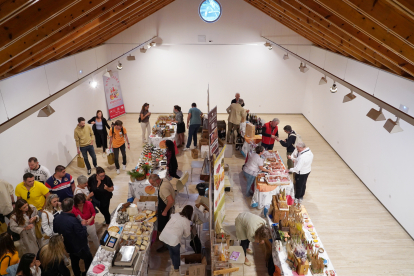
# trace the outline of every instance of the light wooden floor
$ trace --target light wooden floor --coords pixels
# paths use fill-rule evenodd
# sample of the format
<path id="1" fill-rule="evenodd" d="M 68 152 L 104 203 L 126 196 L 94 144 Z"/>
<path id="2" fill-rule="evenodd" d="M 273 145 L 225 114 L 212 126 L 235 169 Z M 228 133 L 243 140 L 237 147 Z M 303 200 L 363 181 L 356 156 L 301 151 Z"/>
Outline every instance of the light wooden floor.
<path id="1" fill-rule="evenodd" d="M 402 228 L 341 159 L 302 115 L 262 115 L 263 119 L 270 120 L 277 116 L 280 120 L 280 129 L 287 124 L 292 126 L 314 153 L 314 158 L 311 175 L 309 176 L 304 203 L 336 270 L 339 275 L 413 275 L 414 241 Z M 226 158 L 225 162 L 229 164 L 234 183 L 235 203 L 232 196 L 226 196 L 226 215 L 225 222 L 233 223 L 237 215 L 241 212 L 248 211 L 259 214 L 260 210 L 250 208 L 250 199 L 246 199 L 243 195 L 245 190 L 246 182 L 241 172 L 241 167 L 244 161 L 240 153 L 236 153 L 233 158 Z M 127 150 L 128 160 L 127 169 L 132 169 L 136 164 L 142 149 L 141 136 L 141 128 L 138 123 L 138 114 L 129 114 L 121 117 L 128 132 L 131 144 L 131 151 Z M 113 180 L 115 187 L 110 209 L 111 212 L 120 202 L 125 202 L 127 198 L 129 176 L 124 172 L 117 176 L 113 165 L 109 167 L 106 161 L 102 158 L 101 149 L 97 149 L 98 165 L 102 166 Z M 151 249 L 153 267 L 148 275 L 169 275 L 165 271 L 170 262 L 168 252 L 160 254 L 155 251 L 158 246 L 157 242 Z M 249 258 L 253 265 L 245 269 L 245 275 L 267 275 L 263 251 L 257 246 L 253 246 L 255 256 Z M 178 156 L 179 174 L 183 171 L 190 171 L 191 157 L 189 152 L 181 152 Z M 81 174 L 86 174 L 86 170 L 77 168 L 74 161 L 68 166 L 67 171 L 75 178 Z M 200 182 L 197 175 L 190 186 L 190 193 L 196 194 L 195 185 Z M 101 226 L 103 216 L 99 214 L 97 218 L 99 233 L 103 233 Z M 285 149 L 276 143 L 275 148 L 280 151 L 285 159 Z M 227 120 L 227 115 L 219 114 L 218 120 Z M 149 121 L 153 124 L 158 115 L 154 113 Z M 187 197 L 181 194 L 179 200 L 184 204 Z M 279 136 L 283 138 L 287 136 L 282 129 Z M 193 200 L 197 195 L 192 195 Z"/>

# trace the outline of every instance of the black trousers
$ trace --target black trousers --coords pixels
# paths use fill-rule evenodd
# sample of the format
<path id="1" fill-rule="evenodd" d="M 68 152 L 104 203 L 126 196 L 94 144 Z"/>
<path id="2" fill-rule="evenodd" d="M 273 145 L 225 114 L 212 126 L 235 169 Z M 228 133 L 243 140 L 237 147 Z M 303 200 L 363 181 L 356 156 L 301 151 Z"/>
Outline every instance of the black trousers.
<path id="1" fill-rule="evenodd" d="M 97 148 L 103 147 L 103 152 L 105 152 L 107 148 L 107 137 L 104 131 L 105 130 L 96 130 L 96 134 L 98 135 L 95 135 L 96 145 Z"/>
<path id="2" fill-rule="evenodd" d="M 245 254 L 246 257 L 246 252 L 249 247 L 250 241 L 248 240 L 241 240 L 240 243 L 241 247 L 242 247 Z"/>
<path id="3" fill-rule="evenodd" d="M 99 209 L 103 216 L 104 216 L 106 224 L 110 224 L 111 220 L 111 216 L 109 211 L 110 201 L 111 200 L 103 200 L 105 201 L 100 201 L 100 204 Z"/>
<path id="4" fill-rule="evenodd" d="M 296 182 L 295 197 L 297 199 L 301 199 L 305 195 L 306 185 L 307 179 L 310 173 L 306 174 L 296 174 L 295 177 Z"/>
<path id="5" fill-rule="evenodd" d="M 75 276 L 82 276 L 79 265 L 79 261 L 82 259 L 84 261 L 85 267 L 85 276 L 92 262 L 93 258 L 88 246 L 77 253 L 70 253 L 71 264 L 73 272 Z"/>
<path id="6" fill-rule="evenodd" d="M 119 169 L 120 167 L 118 159 L 119 159 L 119 151 L 121 151 L 123 159 L 123 165 L 126 165 L 126 151 L 125 142 L 121 147 L 117 148 L 113 148 L 116 169 Z"/>

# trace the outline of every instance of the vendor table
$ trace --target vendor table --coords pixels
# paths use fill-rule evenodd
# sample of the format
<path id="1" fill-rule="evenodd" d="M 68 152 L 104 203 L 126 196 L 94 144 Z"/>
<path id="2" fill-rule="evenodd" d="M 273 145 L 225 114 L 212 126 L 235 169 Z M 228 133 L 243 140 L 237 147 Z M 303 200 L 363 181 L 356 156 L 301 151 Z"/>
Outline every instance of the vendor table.
<path id="1" fill-rule="evenodd" d="M 114 276 L 115 274 L 109 273 L 109 270 L 112 265 L 112 261 L 115 254 L 110 255 L 113 256 L 105 261 L 100 261 L 98 257 L 102 252 L 108 252 L 100 246 L 96 253 L 89 269 L 86 275 L 89 276 Z M 148 275 L 149 254 L 150 250 L 150 246 L 148 246 L 146 250 L 141 252 L 143 255 L 143 259 L 140 271 L 137 276 L 144 276 Z M 119 227 L 125 225 L 116 223 L 117 213 L 118 213 L 118 209 L 122 207 L 123 203 L 118 205 L 118 206 L 112 218 L 111 217 L 111 222 L 108 228 L 112 226 L 117 226 Z M 128 276 L 125 274 L 116 274 L 118 276 Z M 152 233 L 151 237 L 153 237 L 154 236 Z M 154 240 L 151 238 L 151 242 Z"/>
<path id="2" fill-rule="evenodd" d="M 170 140 L 176 143 L 177 138 L 178 138 L 176 134 L 177 130 L 177 126 L 175 125 L 168 125 L 171 126 L 169 127 L 174 129 L 174 133 L 172 133 L 170 137 L 163 137 L 157 136 L 153 134 L 152 133 L 149 137 L 149 144 L 151 144 L 158 148 L 161 141 L 163 141 Z"/>
<path id="3" fill-rule="evenodd" d="M 272 228 L 271 229 L 273 237 L 272 251 L 272 255 L 275 266 L 276 265 L 281 269 L 282 275 L 287 276 L 294 276 L 298 275 L 297 273 L 292 271 L 290 267 L 286 261 L 287 259 L 286 243 L 284 241 L 280 249 L 276 248 L 279 243 L 275 242 L 276 236 Z M 322 243 L 320 238 L 317 233 L 315 226 L 311 232 L 315 232 L 318 237 L 318 244 L 321 246 L 319 247 L 324 249 L 324 253 L 319 253 L 319 256 L 323 258 L 328 261 L 324 271 L 324 276 L 326 276 L 325 271 L 327 270 L 331 270 L 335 271 L 336 276 L 337 275 L 326 251 Z M 308 224 L 304 222 L 305 233 L 307 241 L 313 241 L 312 237 L 306 226 Z M 314 226 L 309 215 L 306 210 L 304 206 L 302 206 L 302 214 L 308 214 L 309 224 Z M 270 226 L 274 223 L 267 215 L 267 219 Z M 307 276 L 312 276 L 312 274 L 309 267 L 309 270 Z"/>
<path id="4" fill-rule="evenodd" d="M 155 193 L 153 194 L 148 194 L 145 190 L 146 187 L 151 186 L 151 185 L 148 180 L 149 179 L 145 179 L 141 181 L 139 181 L 129 182 L 128 198 L 127 202 L 133 202 L 135 198 L 140 198 L 140 196 L 158 196 L 158 189 L 155 189 Z M 161 179 L 166 178 L 166 176 L 167 170 L 161 170 L 163 171 L 156 170 L 152 173 L 158 174 Z"/>

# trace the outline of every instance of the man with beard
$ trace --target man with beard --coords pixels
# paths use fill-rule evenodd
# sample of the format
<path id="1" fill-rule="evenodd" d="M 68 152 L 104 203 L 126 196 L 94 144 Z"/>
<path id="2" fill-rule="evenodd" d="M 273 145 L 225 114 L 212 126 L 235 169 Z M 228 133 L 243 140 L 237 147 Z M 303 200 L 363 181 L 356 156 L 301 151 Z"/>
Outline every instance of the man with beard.
<path id="1" fill-rule="evenodd" d="M 91 166 L 88 159 L 88 153 L 92 158 L 93 164 L 96 169 L 97 163 L 96 156 L 93 145 L 94 138 L 95 139 L 93 131 L 90 125 L 86 125 L 84 117 L 78 117 L 78 124 L 74 131 L 74 138 L 76 142 L 78 156 L 82 152 L 83 157 L 87 168 L 88 174 L 89 176 L 91 173 Z"/>

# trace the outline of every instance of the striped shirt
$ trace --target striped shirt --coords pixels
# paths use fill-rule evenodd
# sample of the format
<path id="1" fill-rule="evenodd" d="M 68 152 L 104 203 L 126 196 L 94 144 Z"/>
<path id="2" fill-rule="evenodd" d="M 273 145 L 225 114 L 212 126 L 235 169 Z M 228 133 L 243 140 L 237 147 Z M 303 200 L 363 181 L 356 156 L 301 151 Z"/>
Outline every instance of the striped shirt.
<path id="1" fill-rule="evenodd" d="M 45 185 L 49 189 L 51 193 L 56 194 L 58 195 L 59 199 L 60 203 L 61 202 L 66 198 L 71 197 L 69 198 L 73 198 L 72 183 L 73 185 L 74 181 L 71 175 L 67 173 L 66 173 L 64 177 L 60 180 L 55 178 L 53 174 L 46 182 Z"/>

